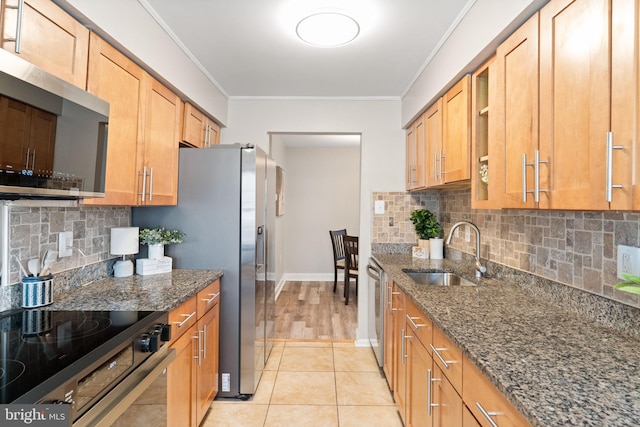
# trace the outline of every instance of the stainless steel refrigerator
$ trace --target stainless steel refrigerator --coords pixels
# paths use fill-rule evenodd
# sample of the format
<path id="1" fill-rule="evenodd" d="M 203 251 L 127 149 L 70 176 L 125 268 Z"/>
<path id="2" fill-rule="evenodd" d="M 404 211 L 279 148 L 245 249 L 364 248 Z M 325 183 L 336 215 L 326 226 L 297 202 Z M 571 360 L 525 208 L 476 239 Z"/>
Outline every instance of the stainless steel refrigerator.
<path id="1" fill-rule="evenodd" d="M 272 347 L 275 334 L 275 264 L 274 260 L 275 216 L 275 163 L 257 146 L 234 144 L 214 146 L 206 149 L 181 148 L 179 159 L 178 205 L 174 207 L 141 207 L 132 209 L 132 224 L 141 227 L 163 227 L 182 230 L 186 235 L 183 243 L 166 246 L 165 254 L 173 258 L 173 267 L 191 269 L 224 269 L 221 281 L 219 391 L 219 397 L 247 398 L 255 392 Z"/>

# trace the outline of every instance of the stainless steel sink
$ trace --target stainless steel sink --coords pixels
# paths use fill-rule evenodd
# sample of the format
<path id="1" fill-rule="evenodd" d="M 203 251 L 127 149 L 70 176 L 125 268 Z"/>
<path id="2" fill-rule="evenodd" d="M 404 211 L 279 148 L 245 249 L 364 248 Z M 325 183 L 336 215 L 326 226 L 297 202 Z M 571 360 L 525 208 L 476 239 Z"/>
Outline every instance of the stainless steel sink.
<path id="1" fill-rule="evenodd" d="M 419 272 L 408 270 L 403 270 L 406 274 L 419 284 L 434 286 L 476 286 L 476 284 L 455 274 L 446 272 Z"/>

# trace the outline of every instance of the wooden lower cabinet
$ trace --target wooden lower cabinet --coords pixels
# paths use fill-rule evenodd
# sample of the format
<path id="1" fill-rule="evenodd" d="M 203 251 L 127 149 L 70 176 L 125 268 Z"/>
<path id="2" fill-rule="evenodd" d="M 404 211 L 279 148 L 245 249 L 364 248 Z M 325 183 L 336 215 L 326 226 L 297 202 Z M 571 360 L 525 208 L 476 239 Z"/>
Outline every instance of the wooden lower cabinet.
<path id="1" fill-rule="evenodd" d="M 392 354 L 393 360 L 390 384 L 398 411 L 405 426 L 436 427 L 493 427 L 484 416 L 479 406 L 491 414 L 494 422 L 501 427 L 531 426 L 528 422 L 475 366 L 462 355 L 462 351 L 437 327 L 397 285 L 390 280 L 392 303 L 391 309 L 393 326 L 392 334 L 385 335 L 385 346 L 390 345 L 392 349 L 384 354 Z M 384 374 L 389 376 L 388 368 Z"/>
<path id="2" fill-rule="evenodd" d="M 219 349 L 218 340 L 219 318 L 219 304 L 215 304 L 198 322 L 198 337 L 199 353 L 196 362 L 196 412 L 197 426 L 201 423 L 218 391 L 218 357 Z"/>
<path id="3" fill-rule="evenodd" d="M 177 355 L 176 359 L 167 369 L 167 425 L 174 427 L 196 427 L 201 423 L 218 392 L 219 340 L 219 299 L 220 281 L 216 280 L 197 294 L 174 309 L 169 315 L 173 335 L 171 347 L 176 349 Z M 176 325 L 183 323 L 181 329 Z"/>
<path id="4" fill-rule="evenodd" d="M 197 352 L 197 347 L 198 331 L 197 326 L 193 326 L 170 346 L 176 349 L 177 354 L 176 358 L 167 369 L 167 425 L 174 427 L 191 427 L 195 426 L 196 414 L 196 401 L 195 396 L 196 384 L 195 382 L 197 365 L 193 362 Z"/>
<path id="5" fill-rule="evenodd" d="M 406 350 L 405 346 L 407 333 L 405 320 L 405 295 L 395 283 L 394 285 L 393 299 L 394 303 L 394 332 L 393 336 L 394 342 L 393 346 L 394 362 L 393 378 L 394 390 L 394 398 L 403 421 L 405 421 L 406 375 Z"/>
<path id="6" fill-rule="evenodd" d="M 393 302 L 393 281 L 387 278 L 385 285 L 387 303 L 384 312 L 384 347 L 383 370 L 387 380 L 390 390 L 394 391 L 393 375 L 394 353 L 393 338 L 394 326 L 393 322 L 394 318 L 393 315 L 394 311 Z"/>
<path id="7" fill-rule="evenodd" d="M 463 408 L 462 421 L 462 427 L 481 427 L 480 423 L 477 421 L 469 409 L 465 404 Z"/>

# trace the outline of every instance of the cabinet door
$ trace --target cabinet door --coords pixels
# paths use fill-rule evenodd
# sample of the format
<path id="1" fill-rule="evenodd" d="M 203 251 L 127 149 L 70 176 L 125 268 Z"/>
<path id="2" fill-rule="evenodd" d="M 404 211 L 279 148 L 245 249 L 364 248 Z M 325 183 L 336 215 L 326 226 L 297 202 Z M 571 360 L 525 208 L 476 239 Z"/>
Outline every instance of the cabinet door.
<path id="1" fill-rule="evenodd" d="M 609 207 L 605 197 L 607 133 L 609 129 L 611 98 L 610 93 L 611 72 L 610 49 L 611 36 L 610 21 L 611 17 L 610 0 L 553 0 L 540 10 L 540 159 L 549 161 L 551 179 L 547 186 L 541 178 L 541 188 L 549 191 L 541 194 L 539 207 L 551 209 L 584 209 L 605 210 Z"/>
<path id="2" fill-rule="evenodd" d="M 471 125 L 470 114 L 470 76 L 467 75 L 449 90 L 443 97 L 443 155 L 442 166 L 445 184 L 470 179 L 470 129 Z"/>
<path id="3" fill-rule="evenodd" d="M 208 147 L 212 145 L 216 145 L 220 144 L 220 126 L 207 117 L 206 120 L 206 131 L 205 146 Z"/>
<path id="4" fill-rule="evenodd" d="M 138 169 L 139 173 L 144 171 L 146 166 L 146 173 L 141 204 L 146 205 L 175 205 L 177 200 L 178 163 L 181 102 L 179 97 L 156 80 L 149 77 L 149 87 L 147 91 L 147 100 L 145 112 L 143 167 Z"/>
<path id="5" fill-rule="evenodd" d="M 426 124 L 425 143 L 427 148 L 426 151 L 427 182 L 426 183 L 427 187 L 431 187 L 440 185 L 444 183 L 442 171 L 443 127 L 443 110 L 442 105 L 443 99 L 439 98 L 435 103 L 428 108 L 424 115 Z"/>
<path id="6" fill-rule="evenodd" d="M 533 163 L 534 153 L 538 148 L 539 114 L 538 106 L 539 94 L 538 74 L 539 44 L 539 20 L 537 12 L 497 48 L 495 65 L 496 83 L 495 107 L 490 110 L 496 116 L 494 138 L 491 149 L 496 161 L 491 163 L 491 168 L 495 168 L 495 173 L 490 176 L 498 180 L 496 190 L 500 199 L 500 207 L 506 208 L 513 207 L 533 208 L 537 206 L 532 195 L 528 193 L 526 204 L 523 200 L 523 182 L 522 157 L 526 155 L 526 163 Z M 533 168 L 525 165 L 526 177 L 526 190 L 534 190 Z M 548 165 L 544 164 L 541 168 L 541 177 L 548 177 Z"/>
<path id="7" fill-rule="evenodd" d="M 416 120 L 415 125 L 416 153 L 416 181 L 415 186 L 417 189 L 424 188 L 426 184 L 426 134 L 424 117 L 424 113 Z"/>
<path id="8" fill-rule="evenodd" d="M 105 198 L 85 198 L 82 203 L 94 205 L 121 205 L 132 206 L 137 204 L 136 183 L 142 178 L 137 176 L 138 155 L 137 151 L 138 143 L 143 139 L 143 129 L 140 119 L 145 97 L 147 73 L 99 37 L 92 33 L 90 39 L 90 53 L 87 90 L 110 103 L 105 189 Z"/>
<path id="9" fill-rule="evenodd" d="M 218 376 L 218 355 L 219 351 L 218 340 L 219 318 L 219 304 L 217 303 L 198 321 L 199 347 L 199 355 L 195 362 L 197 366 L 196 396 L 197 406 L 196 410 L 197 418 L 196 424 L 199 425 L 206 414 L 213 400 L 217 394 Z"/>
<path id="10" fill-rule="evenodd" d="M 1 47 L 21 57 L 27 61 L 75 85 L 84 89 L 86 84 L 89 37 L 89 30 L 49 0 L 25 0 L 22 6 L 22 21 L 21 32 L 18 36 L 18 0 L 5 0 L 2 8 L 0 26 L 2 30 Z M 20 39 L 20 45 L 16 46 L 16 38 Z M 17 6 L 11 9 L 7 6 Z"/>
<path id="11" fill-rule="evenodd" d="M 394 295 L 395 299 L 394 304 L 394 327 L 395 329 L 394 334 L 395 338 L 394 345 L 394 398 L 403 422 L 405 421 L 406 389 L 406 366 L 407 360 L 405 347 L 407 332 L 405 318 L 405 295 L 394 283 Z"/>
<path id="12" fill-rule="evenodd" d="M 434 411 L 433 424 L 434 427 L 442 427 L 461 426 L 463 417 L 463 404 L 462 399 L 458 394 L 455 389 L 443 374 L 439 367 L 434 364 L 434 377 L 432 382 Z"/>
<path id="13" fill-rule="evenodd" d="M 417 160 L 417 153 L 416 136 L 414 122 L 406 131 L 406 189 L 411 190 L 416 188 Z"/>
<path id="14" fill-rule="evenodd" d="M 182 141 L 196 148 L 201 148 L 205 146 L 206 126 L 206 119 L 204 114 L 199 110 L 187 102 L 184 105 L 184 120 L 182 132 Z"/>
<path id="15" fill-rule="evenodd" d="M 480 423 L 477 421 L 466 405 L 465 404 L 463 408 L 462 427 L 481 427 Z"/>
<path id="16" fill-rule="evenodd" d="M 0 96 L 0 136 L 3 142 L 0 146 L 0 169 L 19 171 L 26 168 L 27 160 L 27 148 L 29 144 L 31 120 L 31 108 L 25 104 L 6 97 Z"/>
<path id="17" fill-rule="evenodd" d="M 177 354 L 176 358 L 167 369 L 167 425 L 174 427 L 193 427 L 197 426 L 196 417 L 196 401 L 195 397 L 196 383 L 196 369 L 197 365 L 194 361 L 197 354 L 198 331 L 196 326 L 193 326 L 170 346 L 176 349 Z"/>
<path id="18" fill-rule="evenodd" d="M 388 384 L 391 391 L 393 391 L 395 386 L 394 383 L 394 345 L 395 340 L 394 331 L 394 303 L 395 301 L 393 297 L 393 283 L 388 277 L 385 284 L 386 296 L 386 305 L 384 313 L 384 351 L 383 370 Z"/>
<path id="19" fill-rule="evenodd" d="M 407 339 L 407 380 L 406 384 L 407 392 L 405 425 L 416 427 L 431 427 L 434 413 L 430 404 L 429 398 L 432 398 L 428 391 L 429 387 L 433 385 L 429 380 L 432 373 L 432 360 L 427 350 L 417 337 L 416 331 L 411 328 L 411 338 Z"/>

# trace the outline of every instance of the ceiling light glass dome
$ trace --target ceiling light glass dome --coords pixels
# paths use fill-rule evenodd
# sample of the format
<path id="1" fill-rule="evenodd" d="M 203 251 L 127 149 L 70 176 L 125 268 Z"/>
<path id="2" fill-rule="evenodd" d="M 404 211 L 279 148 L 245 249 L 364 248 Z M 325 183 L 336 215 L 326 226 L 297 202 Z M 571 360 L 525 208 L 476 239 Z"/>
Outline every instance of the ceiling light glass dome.
<path id="1" fill-rule="evenodd" d="M 310 45 L 321 47 L 334 47 L 343 45 L 352 41 L 359 35 L 360 28 L 357 22 L 352 18 L 344 14 L 333 12 L 321 12 L 306 17 L 299 22 L 296 27 L 296 32 L 299 38 Z"/>

